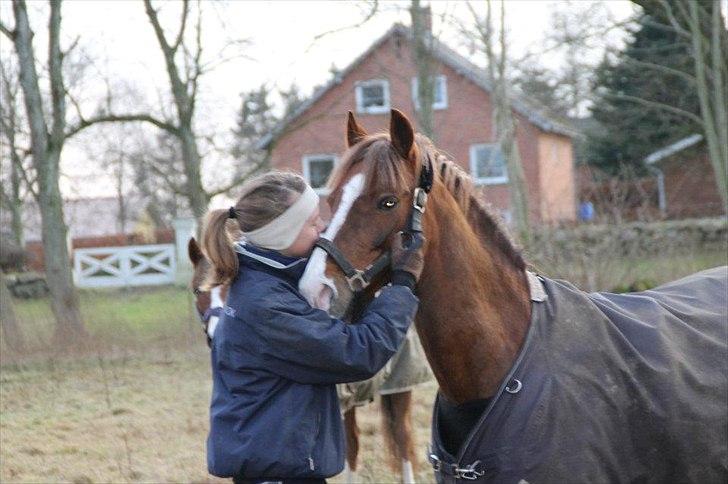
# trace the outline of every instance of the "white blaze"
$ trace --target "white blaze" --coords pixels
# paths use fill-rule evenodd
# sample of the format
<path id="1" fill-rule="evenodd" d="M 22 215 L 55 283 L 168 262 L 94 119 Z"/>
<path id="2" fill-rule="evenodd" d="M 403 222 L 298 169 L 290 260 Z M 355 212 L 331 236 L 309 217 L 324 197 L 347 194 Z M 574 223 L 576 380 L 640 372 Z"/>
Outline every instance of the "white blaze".
<path id="1" fill-rule="evenodd" d="M 303 275 L 299 283 L 299 289 L 313 307 L 328 310 L 330 306 L 331 297 L 337 295 L 333 280 L 325 276 L 327 253 L 322 249 L 317 247 L 313 251 Z M 341 202 L 328 227 L 322 236 L 333 241 L 340 229 L 343 225 L 354 202 L 362 193 L 364 186 L 364 174 L 357 174 L 349 180 L 343 189 Z"/>
<path id="2" fill-rule="evenodd" d="M 211 289 L 210 294 L 211 297 L 210 308 L 214 308 L 218 307 L 222 308 L 224 306 L 224 302 L 221 297 L 221 286 L 216 286 Z M 219 319 L 217 316 L 211 316 L 208 323 L 207 332 L 208 336 L 212 339 L 216 327 Z"/>

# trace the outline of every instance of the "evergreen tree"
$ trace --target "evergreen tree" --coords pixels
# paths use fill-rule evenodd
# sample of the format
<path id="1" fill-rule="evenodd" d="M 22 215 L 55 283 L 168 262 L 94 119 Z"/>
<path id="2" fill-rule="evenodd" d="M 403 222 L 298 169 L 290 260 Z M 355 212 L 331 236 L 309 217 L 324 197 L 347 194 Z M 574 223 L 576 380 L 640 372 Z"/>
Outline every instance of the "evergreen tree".
<path id="1" fill-rule="evenodd" d="M 249 166 L 256 166 L 261 164 L 266 156 L 264 152 L 256 149 L 256 144 L 276 126 L 278 119 L 273 112 L 273 108 L 269 101 L 270 90 L 267 86 L 263 85 L 251 91 L 242 93 L 241 107 L 236 120 L 236 128 L 232 130 L 236 138 L 232 151 L 233 156 Z"/>
<path id="2" fill-rule="evenodd" d="M 595 101 L 591 109 L 594 122 L 586 131 L 586 161 L 612 173 L 620 171 L 622 166 L 628 166 L 638 173 L 644 172 L 643 159 L 650 153 L 678 139 L 700 131 L 699 125 L 685 113 L 700 115 L 699 104 L 695 86 L 685 74 L 691 74 L 693 67 L 690 45 L 673 30 L 665 26 L 669 25 L 664 7 L 658 0 L 643 0 L 638 2 L 643 9 L 636 21 L 637 26 L 625 48 L 611 57 L 608 53 L 597 70 L 594 88 Z"/>

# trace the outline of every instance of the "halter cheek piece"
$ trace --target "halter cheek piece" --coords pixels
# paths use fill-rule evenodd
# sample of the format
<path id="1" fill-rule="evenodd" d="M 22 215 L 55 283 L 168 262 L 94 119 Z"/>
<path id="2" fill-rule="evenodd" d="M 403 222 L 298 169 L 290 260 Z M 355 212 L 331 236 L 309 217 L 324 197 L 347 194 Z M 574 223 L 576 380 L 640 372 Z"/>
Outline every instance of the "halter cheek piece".
<path id="1" fill-rule="evenodd" d="M 356 269 L 331 240 L 321 237 L 316 241 L 315 246 L 324 250 L 335 262 L 345 275 L 348 284 L 352 291 L 359 292 L 366 288 L 376 276 L 390 266 L 391 257 L 389 251 L 385 252 L 364 270 Z M 422 233 L 422 218 L 425 212 L 426 202 L 433 183 L 433 171 L 431 162 L 428 155 L 420 172 L 419 183 L 413 193 L 413 206 L 409 217 L 405 234 Z"/>

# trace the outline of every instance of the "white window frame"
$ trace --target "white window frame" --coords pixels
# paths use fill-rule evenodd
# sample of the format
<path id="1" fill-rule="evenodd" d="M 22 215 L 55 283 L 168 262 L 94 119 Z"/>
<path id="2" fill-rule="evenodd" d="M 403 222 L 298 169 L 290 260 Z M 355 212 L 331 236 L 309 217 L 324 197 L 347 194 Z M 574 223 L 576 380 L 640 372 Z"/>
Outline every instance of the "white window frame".
<path id="1" fill-rule="evenodd" d="M 433 100 L 433 104 L 432 106 L 433 110 L 442 110 L 447 109 L 448 105 L 447 76 L 443 75 L 434 76 L 435 82 L 442 82 L 442 86 L 443 98 L 441 102 L 437 102 Z M 418 86 L 418 77 L 413 77 L 411 81 L 411 86 L 412 98 L 415 109 L 419 111 Z"/>
<path id="2" fill-rule="evenodd" d="M 372 79 L 364 81 L 360 81 L 356 83 L 355 87 L 356 105 L 357 113 L 364 114 L 384 114 L 390 112 L 390 94 L 389 81 L 386 79 Z M 363 101 L 362 88 L 380 84 L 383 86 L 384 106 L 377 106 L 363 107 Z"/>
<path id="3" fill-rule="evenodd" d="M 302 170 L 304 178 L 309 185 L 311 184 L 310 172 L 311 174 L 310 165 L 311 161 L 316 160 L 320 160 L 324 158 L 331 158 L 333 161 L 332 171 L 337 166 L 338 162 L 338 158 L 335 154 L 327 153 L 320 153 L 318 154 L 312 154 L 304 155 L 302 159 Z M 320 195 L 328 195 L 331 190 L 324 186 L 324 187 L 313 188 L 315 192 Z"/>
<path id="4" fill-rule="evenodd" d="M 506 184 L 509 180 L 507 166 L 504 165 L 505 176 L 489 177 L 479 177 L 477 170 L 477 152 L 480 148 L 497 146 L 497 143 L 480 143 L 471 145 L 470 150 L 470 170 L 473 178 L 476 185 L 489 185 Z"/>

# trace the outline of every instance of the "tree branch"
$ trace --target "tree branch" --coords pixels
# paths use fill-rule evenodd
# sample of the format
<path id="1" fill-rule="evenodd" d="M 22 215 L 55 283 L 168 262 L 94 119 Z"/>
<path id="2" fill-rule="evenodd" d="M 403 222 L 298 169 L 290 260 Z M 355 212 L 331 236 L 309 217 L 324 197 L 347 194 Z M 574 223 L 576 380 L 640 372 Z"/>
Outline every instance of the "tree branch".
<path id="1" fill-rule="evenodd" d="M 175 41 L 171 48 L 172 48 L 172 51 L 176 51 L 182 42 L 183 41 L 184 33 L 186 29 L 186 23 L 188 15 L 189 5 L 189 0 L 183 0 L 183 10 L 180 29 L 177 36 Z"/>
<path id="2" fill-rule="evenodd" d="M 693 113 L 684 110 L 676 107 L 653 101 L 651 101 L 637 97 L 623 94 L 613 94 L 605 93 L 604 96 L 608 98 L 632 102 L 647 107 L 667 111 L 690 119 L 698 124 L 699 126 L 704 127 L 703 119 Z"/>
<path id="3" fill-rule="evenodd" d="M 670 4 L 669 0 L 659 0 L 672 26 L 674 32 L 683 37 L 687 39 L 691 39 L 691 35 L 690 32 L 683 28 L 683 27 L 677 19 Z"/>
<path id="4" fill-rule="evenodd" d="M 52 116 L 51 139 L 54 145 L 59 149 L 64 140 L 63 136 L 66 122 L 65 117 L 66 113 L 65 96 L 66 91 L 63 80 L 62 63 L 62 56 L 60 46 L 61 2 L 50 2 L 51 9 L 49 25 L 49 68 L 52 102 Z"/>
<path id="5" fill-rule="evenodd" d="M 81 131 L 95 124 L 111 122 L 132 122 L 137 121 L 150 123 L 176 136 L 179 132 L 177 127 L 167 122 L 158 119 L 148 114 L 124 114 L 120 115 L 110 114 L 106 114 L 87 119 L 82 119 L 74 126 L 66 132 L 65 137 L 69 138 Z"/>
<path id="6" fill-rule="evenodd" d="M 688 73 L 674 68 L 659 64 L 635 59 L 635 58 L 626 55 L 622 58 L 629 63 L 636 66 L 661 72 L 669 75 L 673 75 L 681 78 L 692 85 L 696 84 L 696 78 Z"/>
<path id="7" fill-rule="evenodd" d="M 351 29 L 359 28 L 365 24 L 375 16 L 379 9 L 379 4 L 378 0 L 373 0 L 370 10 L 364 18 L 363 20 L 355 24 L 343 27 L 330 30 L 317 35 L 313 39 L 309 45 L 304 52 L 304 54 L 308 53 L 315 44 L 317 42 L 323 38 L 329 35 L 342 32 Z"/>
<path id="8" fill-rule="evenodd" d="M 187 195 L 186 191 L 176 183 L 172 181 L 168 174 L 163 171 L 157 166 L 153 163 L 146 163 L 152 171 L 160 177 L 173 193 L 180 196 L 186 197 Z"/>
<path id="9" fill-rule="evenodd" d="M 0 23 L 0 32 L 1 32 L 8 37 L 11 41 L 15 41 L 15 31 L 10 30 L 1 20 Z"/>
<path id="10" fill-rule="evenodd" d="M 270 160 L 271 151 L 268 151 L 265 157 L 260 161 L 251 167 L 243 174 L 236 178 L 228 184 L 220 188 L 207 192 L 208 199 L 209 198 L 225 193 L 243 183 L 252 176 L 256 174 L 262 168 L 267 165 Z"/>
<path id="11" fill-rule="evenodd" d="M 159 22 L 158 17 L 157 11 L 153 9 L 152 5 L 150 0 L 144 0 L 144 4 L 146 13 L 149 19 L 152 24 L 155 34 L 159 42 L 164 53 L 165 57 L 169 54 L 173 54 L 172 47 L 168 43 L 166 39 L 162 28 Z"/>

